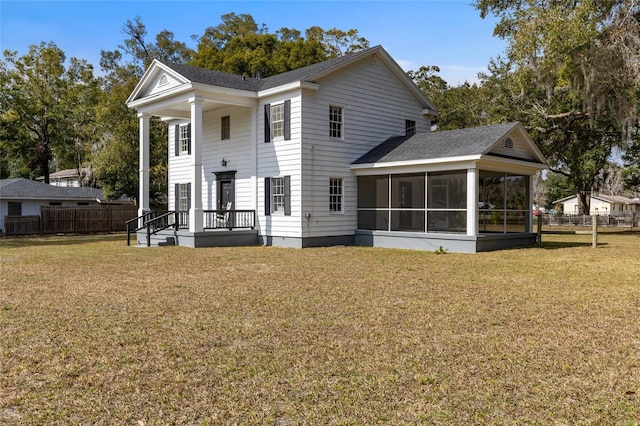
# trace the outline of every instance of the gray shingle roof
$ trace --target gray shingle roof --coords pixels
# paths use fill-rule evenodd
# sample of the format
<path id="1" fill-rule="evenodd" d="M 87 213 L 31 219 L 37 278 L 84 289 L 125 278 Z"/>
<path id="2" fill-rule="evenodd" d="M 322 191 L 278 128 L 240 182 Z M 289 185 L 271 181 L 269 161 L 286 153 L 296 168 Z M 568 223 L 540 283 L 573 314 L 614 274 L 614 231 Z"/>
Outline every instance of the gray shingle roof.
<path id="1" fill-rule="evenodd" d="M 40 200 L 56 200 L 93 201 L 98 199 L 103 200 L 103 193 L 101 189 L 84 187 L 59 187 L 23 178 L 14 178 L 10 179 L 4 179 L 0 180 L 0 199 L 27 200 L 39 199 Z"/>
<path id="2" fill-rule="evenodd" d="M 504 136 L 516 127 L 519 123 L 507 123 L 497 125 L 447 131 L 440 131 L 418 134 L 411 136 L 402 136 L 390 138 L 356 160 L 351 164 L 364 164 L 405 161 L 435 159 L 485 154 L 490 148 Z"/>
<path id="3" fill-rule="evenodd" d="M 264 90 L 299 81 L 303 81 L 313 77 L 346 61 L 356 60 L 359 57 L 368 55 L 373 50 L 380 49 L 379 45 L 371 48 L 365 49 L 351 54 L 338 57 L 325 61 L 262 79 L 251 78 L 209 69 L 165 62 L 162 63 L 183 76 L 193 82 L 240 90 L 255 91 Z"/>
<path id="4" fill-rule="evenodd" d="M 162 63 L 167 66 L 192 82 L 205 84 L 240 90 L 257 91 L 265 84 L 263 80 L 247 77 L 243 78 L 242 76 L 204 68 L 201 68 L 166 62 Z"/>

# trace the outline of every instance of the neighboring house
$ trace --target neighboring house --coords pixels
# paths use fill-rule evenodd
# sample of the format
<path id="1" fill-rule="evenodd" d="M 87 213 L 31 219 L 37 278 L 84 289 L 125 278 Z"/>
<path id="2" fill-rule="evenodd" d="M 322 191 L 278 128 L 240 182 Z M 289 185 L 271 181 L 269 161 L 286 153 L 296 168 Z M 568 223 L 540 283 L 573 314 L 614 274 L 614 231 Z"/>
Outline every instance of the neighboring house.
<path id="1" fill-rule="evenodd" d="M 640 199 L 632 199 L 622 196 L 615 196 L 595 194 L 590 196 L 590 215 L 602 215 L 621 216 L 632 215 L 640 211 Z M 562 212 L 565 214 L 578 214 L 579 210 L 579 203 L 577 194 L 556 201 L 552 204 L 562 204 Z"/>
<path id="2" fill-rule="evenodd" d="M 50 185 L 65 187 L 81 187 L 81 178 L 79 174 L 77 169 L 66 169 L 49 174 Z M 44 183 L 44 176 L 39 176 L 36 180 Z M 83 172 L 87 169 L 82 169 Z"/>
<path id="3" fill-rule="evenodd" d="M 253 243 L 303 248 L 313 246 L 352 244 L 432 250 L 442 247 L 452 251 L 472 252 L 535 244 L 532 228 L 532 176 L 547 163 L 520 124 L 514 123 L 445 132 L 429 132 L 437 109 L 382 47 L 375 47 L 265 79 L 256 79 L 199 68 L 153 61 L 126 103 L 138 112 L 140 125 L 140 215 L 149 211 L 149 117 L 156 116 L 169 124 L 169 208 L 174 212 L 180 229 L 167 233 L 179 244 L 193 247 Z M 216 223 L 221 217 L 232 231 L 220 231 Z M 146 233 L 138 233 L 138 243 L 146 243 Z M 250 218 L 240 219 L 239 212 L 250 212 Z M 253 227 L 248 230 L 236 229 L 236 225 Z"/>
<path id="4" fill-rule="evenodd" d="M 23 178 L 0 179 L 0 230 L 4 230 L 4 216 L 19 216 L 40 215 L 42 206 L 73 206 L 94 205 L 104 203 L 102 189 L 82 187 L 59 187 Z"/>

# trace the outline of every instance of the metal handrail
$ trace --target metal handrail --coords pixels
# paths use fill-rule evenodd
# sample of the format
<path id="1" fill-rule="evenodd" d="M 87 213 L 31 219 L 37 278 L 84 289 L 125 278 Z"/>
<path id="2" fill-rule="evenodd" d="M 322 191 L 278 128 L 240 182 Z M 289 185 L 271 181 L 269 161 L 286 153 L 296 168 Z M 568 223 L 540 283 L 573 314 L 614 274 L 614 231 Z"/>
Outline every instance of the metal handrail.
<path id="1" fill-rule="evenodd" d="M 136 232 L 147 227 L 147 245 L 150 246 L 150 235 L 164 229 L 174 226 L 178 229 L 179 223 L 177 214 L 175 217 L 174 224 L 170 224 L 168 220 L 165 226 L 157 227 L 157 223 L 177 212 L 173 211 L 165 212 L 159 211 L 150 211 L 145 214 L 129 220 L 125 222 L 127 231 L 127 245 L 130 245 L 130 237 L 131 233 Z M 137 224 L 132 227 L 133 223 Z M 153 232 L 151 232 L 152 226 L 153 228 Z"/>
<path id="2" fill-rule="evenodd" d="M 151 211 L 139 216 L 126 221 L 125 222 L 127 234 L 127 245 L 130 246 L 130 237 L 131 233 L 136 232 L 139 230 L 144 228 L 148 218 L 152 216 L 156 212 Z M 131 228 L 131 224 L 136 223 L 132 230 Z"/>
<path id="3" fill-rule="evenodd" d="M 147 231 L 147 247 L 150 247 L 151 243 L 151 234 L 155 234 L 159 231 L 172 227 L 174 227 L 176 231 L 179 229 L 179 222 L 178 215 L 176 211 L 170 211 L 159 216 L 157 216 L 150 220 L 145 223 Z M 174 219 L 172 224 L 168 219 L 163 225 L 157 226 L 159 222 L 166 218 L 168 218 L 173 215 Z"/>

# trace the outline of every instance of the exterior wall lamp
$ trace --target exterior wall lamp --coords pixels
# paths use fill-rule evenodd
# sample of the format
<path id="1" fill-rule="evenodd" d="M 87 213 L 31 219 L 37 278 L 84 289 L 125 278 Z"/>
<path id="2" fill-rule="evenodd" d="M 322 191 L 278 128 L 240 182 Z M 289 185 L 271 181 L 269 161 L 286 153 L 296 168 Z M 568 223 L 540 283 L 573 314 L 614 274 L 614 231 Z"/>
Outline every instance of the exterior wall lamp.
<path id="1" fill-rule="evenodd" d="M 226 167 L 228 163 L 228 160 L 227 160 L 223 158 L 220 163 L 222 165 L 220 166 Z"/>

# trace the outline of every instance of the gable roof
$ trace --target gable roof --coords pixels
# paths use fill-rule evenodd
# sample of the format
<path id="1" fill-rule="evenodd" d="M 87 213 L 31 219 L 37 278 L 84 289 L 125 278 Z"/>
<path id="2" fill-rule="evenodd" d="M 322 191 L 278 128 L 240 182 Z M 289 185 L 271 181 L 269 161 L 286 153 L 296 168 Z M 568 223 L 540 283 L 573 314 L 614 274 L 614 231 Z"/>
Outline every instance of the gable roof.
<path id="1" fill-rule="evenodd" d="M 127 105 L 139 99 L 144 87 L 148 85 L 159 69 L 172 71 L 176 73 L 175 77 L 183 84 L 204 84 L 210 86 L 256 93 L 297 82 L 313 82 L 346 66 L 367 57 L 376 54 L 389 66 L 394 73 L 405 85 L 423 104 L 430 114 L 437 115 L 438 111 L 434 105 L 381 46 L 377 46 L 359 51 L 262 79 L 248 77 L 214 70 L 156 60 L 153 61 L 128 99 Z"/>
<path id="2" fill-rule="evenodd" d="M 5 200 L 54 200 L 61 201 L 65 200 L 82 201 L 94 201 L 103 199 L 103 194 L 102 189 L 85 187 L 61 187 L 52 185 L 23 178 L 0 179 L 0 199 Z"/>
<path id="3" fill-rule="evenodd" d="M 457 157 L 489 155 L 491 150 L 507 135 L 517 130 L 523 130 L 521 124 L 514 122 L 502 124 L 446 131 L 440 131 L 418 134 L 411 136 L 402 136 L 390 138 L 356 160 L 351 164 L 367 164 L 440 159 Z M 546 164 L 544 157 L 531 141 L 531 148 L 539 164 Z"/>

